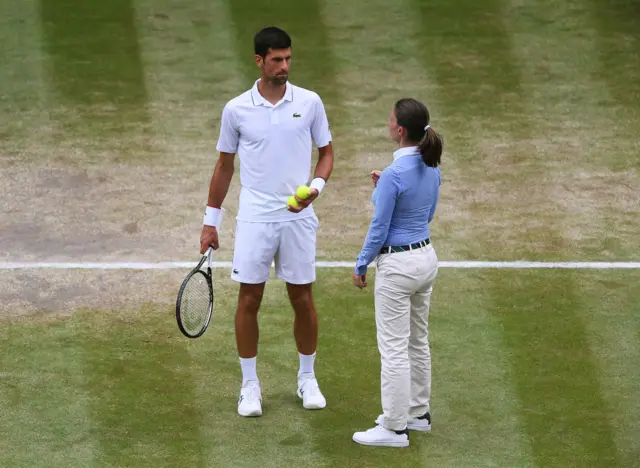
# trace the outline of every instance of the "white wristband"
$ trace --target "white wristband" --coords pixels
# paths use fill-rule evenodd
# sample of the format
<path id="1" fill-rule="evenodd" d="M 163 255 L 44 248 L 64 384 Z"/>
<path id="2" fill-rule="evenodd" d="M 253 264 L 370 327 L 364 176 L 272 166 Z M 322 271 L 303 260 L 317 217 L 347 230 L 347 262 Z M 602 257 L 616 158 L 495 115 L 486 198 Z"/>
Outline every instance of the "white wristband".
<path id="1" fill-rule="evenodd" d="M 311 182 L 309 186 L 310 188 L 314 188 L 317 189 L 319 194 L 321 193 L 326 183 L 327 182 L 323 179 L 318 177 L 315 177 Z"/>
<path id="2" fill-rule="evenodd" d="M 221 214 L 221 209 L 207 206 L 203 220 L 203 224 L 205 225 L 218 227 L 220 222 Z"/>

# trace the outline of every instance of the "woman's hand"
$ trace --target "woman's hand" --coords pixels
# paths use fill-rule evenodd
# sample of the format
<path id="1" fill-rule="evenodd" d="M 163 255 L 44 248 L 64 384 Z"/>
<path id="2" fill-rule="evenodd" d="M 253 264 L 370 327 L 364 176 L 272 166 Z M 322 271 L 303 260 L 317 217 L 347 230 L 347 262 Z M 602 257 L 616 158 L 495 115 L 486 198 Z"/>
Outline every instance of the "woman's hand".
<path id="1" fill-rule="evenodd" d="M 367 286 L 366 279 L 366 273 L 361 275 L 358 275 L 354 273 L 353 276 L 353 281 L 355 286 L 361 289 L 366 287 Z"/>
<path id="2" fill-rule="evenodd" d="M 377 170 L 375 170 L 370 173 L 370 174 L 374 188 L 376 187 L 381 174 L 381 171 Z"/>

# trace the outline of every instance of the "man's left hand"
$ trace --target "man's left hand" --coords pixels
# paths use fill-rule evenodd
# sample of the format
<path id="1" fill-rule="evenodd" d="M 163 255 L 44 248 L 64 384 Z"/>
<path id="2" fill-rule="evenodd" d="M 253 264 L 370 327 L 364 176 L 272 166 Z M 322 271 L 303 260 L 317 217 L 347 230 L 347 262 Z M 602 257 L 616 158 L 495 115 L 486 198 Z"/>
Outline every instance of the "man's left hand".
<path id="1" fill-rule="evenodd" d="M 298 213 L 309 206 L 318 196 L 319 194 L 318 190 L 312 187 L 309 192 L 309 196 L 305 199 L 301 199 L 295 194 L 295 198 L 298 203 L 298 206 L 294 206 L 288 205 L 288 210 L 295 213 Z"/>

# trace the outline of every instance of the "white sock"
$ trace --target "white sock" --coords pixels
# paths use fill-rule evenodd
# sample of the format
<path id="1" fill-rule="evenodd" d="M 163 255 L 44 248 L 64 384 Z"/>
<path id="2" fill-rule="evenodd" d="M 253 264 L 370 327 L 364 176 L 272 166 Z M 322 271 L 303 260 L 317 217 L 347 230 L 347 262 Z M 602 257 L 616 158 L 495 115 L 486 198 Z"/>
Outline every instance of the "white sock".
<path id="1" fill-rule="evenodd" d="M 315 352 L 311 355 L 306 355 L 299 353 L 300 368 L 298 374 L 298 378 L 302 373 L 307 373 L 314 374 L 314 362 L 316 354 Z"/>
<path id="2" fill-rule="evenodd" d="M 240 362 L 241 366 L 243 380 L 242 385 L 244 385 L 248 381 L 253 380 L 258 381 L 256 367 L 257 356 L 252 358 L 240 358 Z"/>

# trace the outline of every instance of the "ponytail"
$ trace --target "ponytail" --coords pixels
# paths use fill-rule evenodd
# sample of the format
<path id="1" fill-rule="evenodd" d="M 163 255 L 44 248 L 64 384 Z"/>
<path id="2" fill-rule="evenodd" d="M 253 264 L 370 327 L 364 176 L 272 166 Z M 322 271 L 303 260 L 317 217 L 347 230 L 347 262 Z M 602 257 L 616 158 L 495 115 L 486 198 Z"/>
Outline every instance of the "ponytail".
<path id="1" fill-rule="evenodd" d="M 425 164 L 430 167 L 438 167 L 440 163 L 443 149 L 443 138 L 428 124 L 425 128 L 425 134 L 418 146 L 419 151 Z"/>
<path id="2" fill-rule="evenodd" d="M 440 163 L 443 150 L 443 138 L 429 125 L 430 117 L 428 109 L 422 102 L 412 98 L 402 98 L 395 103 L 394 108 L 395 117 L 398 125 L 405 128 L 407 132 L 405 143 L 417 143 L 419 151 L 425 164 L 430 167 L 438 167 Z"/>

